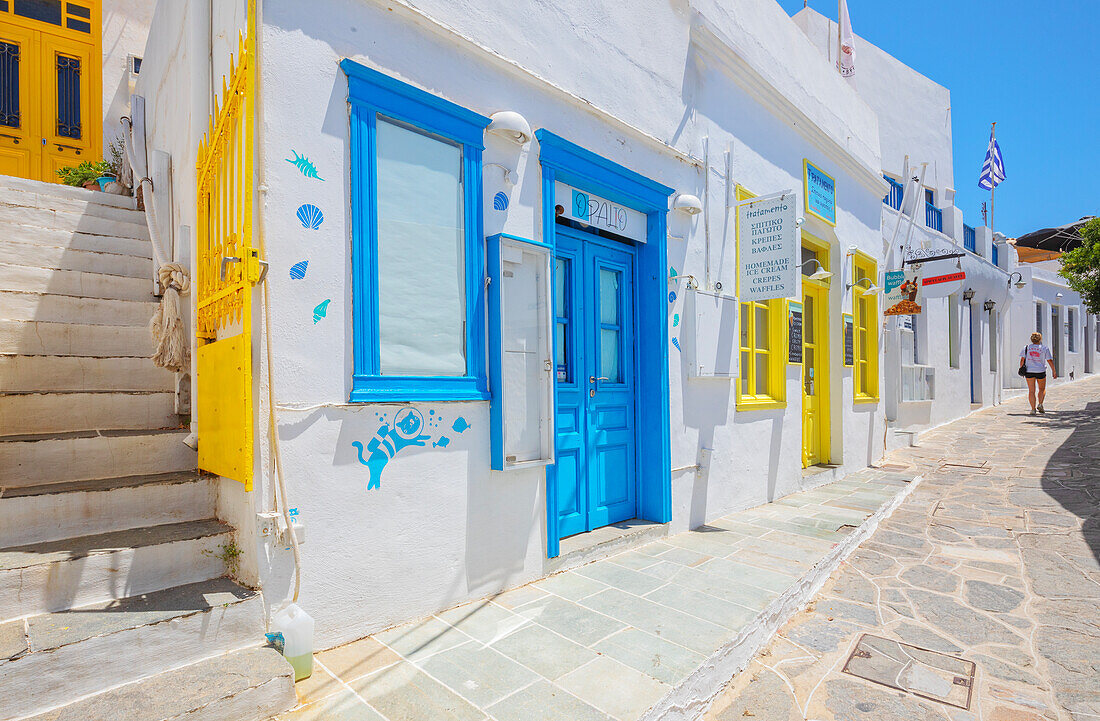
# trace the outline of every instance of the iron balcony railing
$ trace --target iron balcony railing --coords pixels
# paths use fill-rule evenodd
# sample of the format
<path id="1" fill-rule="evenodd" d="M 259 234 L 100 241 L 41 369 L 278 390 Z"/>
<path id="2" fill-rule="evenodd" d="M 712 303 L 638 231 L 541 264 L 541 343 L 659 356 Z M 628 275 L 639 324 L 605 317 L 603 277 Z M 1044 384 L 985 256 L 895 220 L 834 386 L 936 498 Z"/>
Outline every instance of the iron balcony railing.
<path id="1" fill-rule="evenodd" d="M 963 224 L 963 238 L 964 248 L 972 253 L 976 253 L 976 236 L 975 229 L 969 225 Z"/>
<path id="2" fill-rule="evenodd" d="M 926 201 L 926 226 L 937 231 L 942 232 L 942 211 Z"/>
<path id="3" fill-rule="evenodd" d="M 883 202 L 896 210 L 900 211 L 902 204 L 904 190 L 904 186 L 892 178 L 884 175 L 884 179 L 889 183 L 890 187 L 889 193 L 884 197 Z"/>

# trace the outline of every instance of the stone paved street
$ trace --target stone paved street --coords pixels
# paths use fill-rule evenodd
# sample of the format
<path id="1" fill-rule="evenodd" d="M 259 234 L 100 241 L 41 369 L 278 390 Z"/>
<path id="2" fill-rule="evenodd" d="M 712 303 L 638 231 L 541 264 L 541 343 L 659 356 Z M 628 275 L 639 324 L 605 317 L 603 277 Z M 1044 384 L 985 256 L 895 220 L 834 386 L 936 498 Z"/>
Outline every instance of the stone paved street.
<path id="1" fill-rule="evenodd" d="M 889 461 L 915 464 L 925 480 L 836 573 L 811 605 L 786 624 L 776 638 L 720 694 L 705 717 L 711 721 L 818 719 L 887 721 L 917 719 L 1028 721 L 1038 719 L 1100 720 L 1100 378 L 1051 389 L 1045 416 L 1031 417 L 1022 397 L 922 435 L 918 446 L 893 453 Z"/>

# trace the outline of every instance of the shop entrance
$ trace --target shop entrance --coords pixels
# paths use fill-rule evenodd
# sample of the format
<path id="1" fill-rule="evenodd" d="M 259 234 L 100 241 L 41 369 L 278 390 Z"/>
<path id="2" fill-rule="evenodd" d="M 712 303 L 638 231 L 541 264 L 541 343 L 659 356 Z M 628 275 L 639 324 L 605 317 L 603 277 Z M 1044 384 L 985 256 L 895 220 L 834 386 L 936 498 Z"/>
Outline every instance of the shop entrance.
<path id="1" fill-rule="evenodd" d="M 61 167 L 100 159 L 101 94 L 99 2 L 87 1 L 40 0 L 36 2 L 0 3 L 0 174 L 58 183 L 56 170 Z"/>
<path id="2" fill-rule="evenodd" d="M 559 536 L 564 537 L 636 517 L 637 509 L 635 374 L 634 247 L 565 227 L 558 226 L 556 234 L 555 279 L 556 469 L 555 474 Z"/>
<path id="3" fill-rule="evenodd" d="M 827 247 L 804 243 L 802 253 L 803 268 L 802 287 L 803 319 L 803 377 L 802 381 L 803 445 L 802 458 L 804 467 L 828 463 L 830 459 L 829 448 L 830 444 L 829 407 L 828 279 L 815 280 L 808 277 L 818 268 L 827 270 L 828 256 Z M 817 260 L 820 265 L 810 263 L 810 259 Z"/>

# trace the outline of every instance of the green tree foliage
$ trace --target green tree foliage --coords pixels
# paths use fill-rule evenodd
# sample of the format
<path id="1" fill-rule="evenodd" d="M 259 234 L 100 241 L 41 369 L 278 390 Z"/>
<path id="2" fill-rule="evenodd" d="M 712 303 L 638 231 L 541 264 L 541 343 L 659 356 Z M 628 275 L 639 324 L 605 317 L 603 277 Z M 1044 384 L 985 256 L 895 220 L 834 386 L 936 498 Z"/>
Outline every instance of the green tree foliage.
<path id="1" fill-rule="evenodd" d="M 1100 218 L 1095 218 L 1085 224 L 1080 230 L 1083 241 L 1080 246 L 1063 254 L 1061 258 L 1062 268 L 1061 273 L 1071 288 L 1081 296 L 1090 314 L 1100 314 Z"/>

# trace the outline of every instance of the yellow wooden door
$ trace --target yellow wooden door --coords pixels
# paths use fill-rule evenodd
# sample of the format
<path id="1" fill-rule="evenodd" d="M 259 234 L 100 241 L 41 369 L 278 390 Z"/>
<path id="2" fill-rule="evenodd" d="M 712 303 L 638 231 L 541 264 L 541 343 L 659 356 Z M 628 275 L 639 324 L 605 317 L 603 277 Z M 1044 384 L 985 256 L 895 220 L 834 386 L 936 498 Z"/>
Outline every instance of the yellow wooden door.
<path id="1" fill-rule="evenodd" d="M 803 467 L 829 462 L 828 384 L 827 287 L 803 277 Z"/>
<path id="2" fill-rule="evenodd" d="M 198 462 L 200 468 L 244 483 L 247 491 L 253 488 L 252 313 L 253 285 L 264 279 L 258 248 L 253 247 L 253 193 L 254 171 L 253 135 L 252 48 L 241 39 L 237 63 L 223 84 L 218 103 L 198 152 L 197 168 L 198 226 L 197 251 L 197 337 L 199 346 L 196 359 Z"/>
<path id="3" fill-rule="evenodd" d="M 56 170 L 61 167 L 100 159 L 102 136 L 99 2 L 88 0 L 37 0 L 33 2 L 0 2 L 0 174 L 58 183 Z"/>

